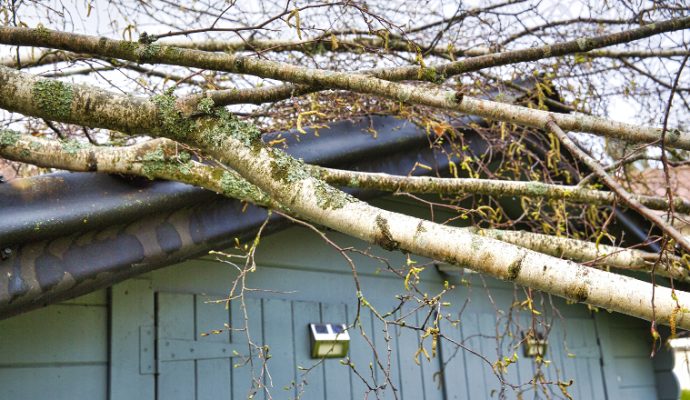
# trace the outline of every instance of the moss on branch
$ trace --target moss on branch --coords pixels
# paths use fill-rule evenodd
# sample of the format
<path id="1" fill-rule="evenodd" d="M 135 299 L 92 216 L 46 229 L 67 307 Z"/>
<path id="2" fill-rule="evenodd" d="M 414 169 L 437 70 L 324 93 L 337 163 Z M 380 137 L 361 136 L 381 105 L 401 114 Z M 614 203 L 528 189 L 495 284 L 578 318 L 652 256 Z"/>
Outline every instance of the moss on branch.
<path id="1" fill-rule="evenodd" d="M 16 132 L 16 131 L 4 129 L 0 129 L 0 147 L 13 146 L 18 142 L 21 137 L 20 133 Z"/>
<path id="2" fill-rule="evenodd" d="M 48 113 L 50 119 L 61 120 L 69 118 L 71 113 L 71 107 L 74 94 L 72 86 L 56 80 L 48 80 L 46 79 L 35 82 L 32 89 L 32 93 L 36 103 L 42 111 Z"/>

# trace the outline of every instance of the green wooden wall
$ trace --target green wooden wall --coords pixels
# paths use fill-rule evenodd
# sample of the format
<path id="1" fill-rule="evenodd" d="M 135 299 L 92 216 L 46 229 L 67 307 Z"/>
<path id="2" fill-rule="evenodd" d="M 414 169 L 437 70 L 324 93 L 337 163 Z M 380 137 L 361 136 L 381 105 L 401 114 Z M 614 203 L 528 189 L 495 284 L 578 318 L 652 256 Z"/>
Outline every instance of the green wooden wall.
<path id="1" fill-rule="evenodd" d="M 225 298 L 238 270 L 208 257 L 172 266 L 117 285 L 110 289 L 0 322 L 0 399 L 247 399 L 252 378 L 270 387 L 272 398 L 333 399 L 362 399 L 368 387 L 339 360 L 310 360 L 306 325 L 311 322 L 353 322 L 356 313 L 355 286 L 346 261 L 313 233 L 302 228 L 292 228 L 263 239 L 257 255 L 257 270 L 247 275 L 246 286 L 257 290 L 246 293 L 244 310 L 236 300 L 228 306 L 211 301 Z M 383 324 L 366 308 L 359 317 L 367 338 L 353 332 L 350 357 L 370 385 L 388 381 L 379 368 L 367 368 L 375 359 L 367 340 L 373 343 L 382 363 L 390 363 L 390 384 L 378 394 L 383 398 L 394 398 L 393 385 L 399 399 L 495 399 L 502 388 L 488 364 L 519 351 L 514 337 L 494 338 L 510 319 L 526 329 L 530 326 L 529 312 L 509 313 L 509 305 L 526 298 L 523 289 L 473 274 L 463 276 L 470 285 L 461 286 L 447 299 L 452 304 L 443 311 L 461 323 L 453 325 L 444 321 L 443 332 L 472 351 L 460 350 L 446 341 L 440 345 L 438 357 L 417 366 L 413 357 L 421 341 L 418 332 L 389 326 L 389 341 L 384 340 Z M 550 363 L 541 370 L 546 381 L 575 381 L 568 391 L 575 399 L 670 399 L 677 391 L 668 375 L 673 361 L 666 355 L 649 360 L 648 323 L 602 311 L 592 314 L 584 306 L 568 304 L 558 298 L 536 297 L 555 304 L 561 315 L 550 313 L 547 305 L 536 305 L 552 322 L 547 358 Z M 399 302 L 393 295 L 404 292 L 402 280 L 386 270 L 385 263 L 355 254 L 364 296 L 377 310 L 388 311 Z M 249 350 L 245 332 L 222 330 L 225 325 L 242 327 L 245 311 L 249 318 L 250 337 L 256 344 L 269 346 L 268 375 L 261 373 L 261 360 L 255 359 L 253 366 L 242 363 Z M 459 272 L 444 276 L 431 267 L 422 274 L 421 290 L 436 294 L 447 279 L 460 284 Z M 504 378 L 511 382 L 527 382 L 536 372 L 534 361 L 520 357 L 518 363 L 508 366 Z M 329 233 L 342 246 L 354 245 L 387 258 L 396 268 L 407 262 L 404 255 L 367 247 L 349 238 Z M 555 385 L 547 394 L 528 384 L 522 387 L 522 398 L 564 398 Z M 411 324 L 418 324 L 427 315 L 405 307 L 398 311 Z M 383 204 L 393 208 L 403 207 L 394 201 Z M 258 392 L 252 398 L 266 399 L 265 393 Z M 515 392 L 508 391 L 507 398 L 516 398 Z M 202 336 L 218 328 L 220 333 Z"/>
<path id="2" fill-rule="evenodd" d="M 108 384 L 108 312 L 106 291 L 99 291 L 70 301 L 34 311 L 6 320 L 0 321 L 0 399 L 49 399 L 62 400 L 85 399 L 106 399 Z"/>

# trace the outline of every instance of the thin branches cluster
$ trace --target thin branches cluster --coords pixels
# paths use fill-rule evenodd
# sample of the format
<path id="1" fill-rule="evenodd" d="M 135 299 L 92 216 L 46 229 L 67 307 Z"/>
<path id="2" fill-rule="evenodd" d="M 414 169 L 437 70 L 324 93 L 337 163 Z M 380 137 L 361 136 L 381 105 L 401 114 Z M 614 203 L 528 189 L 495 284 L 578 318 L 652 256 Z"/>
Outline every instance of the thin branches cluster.
<path id="1" fill-rule="evenodd" d="M 434 295 L 417 288 L 420 272 L 441 262 L 517 283 L 512 309 L 497 311 L 496 340 L 520 344 L 519 332 L 538 326 L 547 332 L 558 314 L 550 295 L 649 320 L 656 340 L 658 324 L 690 329 L 690 295 L 687 291 L 690 243 L 684 233 L 690 200 L 678 195 L 668 176 L 687 163 L 690 146 L 690 81 L 686 66 L 690 51 L 690 19 L 687 3 L 585 2 L 564 6 L 557 2 L 510 0 L 476 3 L 433 1 L 193 1 L 89 1 L 79 5 L 21 0 L 1 3 L 0 12 L 0 161 L 20 177 L 58 169 L 128 174 L 185 182 L 270 209 L 316 232 L 346 260 L 359 287 L 355 254 L 367 256 L 401 280 L 400 305 L 393 310 L 378 310 L 359 288 L 355 296 L 359 310 L 369 309 L 384 326 L 387 340 L 396 328 L 418 330 L 421 343 L 413 357 L 429 358 L 443 339 L 489 363 L 505 391 L 533 389 L 567 396 L 567 380 L 546 383 L 540 370 L 549 360 L 538 359 L 535 375 L 529 382 L 511 382 L 506 378 L 512 354 L 479 354 L 465 343 L 444 335 L 442 325 L 462 323 L 462 311 L 450 314 L 443 296 L 457 288 L 449 284 Z M 376 114 L 392 115 L 426 129 L 429 146 L 448 159 L 448 170 L 417 164 L 407 177 L 329 169 L 296 161 L 283 152 L 284 140 L 260 141 L 263 133 L 281 131 L 295 136 L 316 135 L 337 120 L 366 118 Z M 451 216 L 442 221 L 422 220 L 376 208 L 339 190 L 347 186 L 386 191 Z M 247 275 L 255 270 L 254 255 L 260 239 L 218 257 L 239 270 L 227 301 L 244 302 Z M 362 249 L 341 246 L 324 234 L 323 226 L 409 256 L 406 265 L 395 265 Z M 638 215 L 652 227 L 632 247 L 611 229 L 617 214 L 625 210 Z M 385 372 L 378 382 L 373 371 L 345 362 L 374 394 L 391 388 L 389 353 L 378 355 L 374 368 Z M 250 340 L 259 368 L 253 391 L 264 391 L 269 362 L 261 343 Z M 638 178 L 651 169 L 664 176 L 661 186 L 645 192 Z M 479 153 L 466 141 L 470 130 L 487 144 Z M 355 321 L 352 327 L 366 338 L 371 334 Z M 619 274 L 620 270 L 636 271 L 640 279 Z M 483 118 L 468 124 L 467 114 Z M 415 324 L 403 322 L 416 312 Z M 247 326 L 230 328 L 250 334 Z M 433 262 L 415 262 L 417 255 Z M 529 324 L 516 315 L 527 313 Z"/>

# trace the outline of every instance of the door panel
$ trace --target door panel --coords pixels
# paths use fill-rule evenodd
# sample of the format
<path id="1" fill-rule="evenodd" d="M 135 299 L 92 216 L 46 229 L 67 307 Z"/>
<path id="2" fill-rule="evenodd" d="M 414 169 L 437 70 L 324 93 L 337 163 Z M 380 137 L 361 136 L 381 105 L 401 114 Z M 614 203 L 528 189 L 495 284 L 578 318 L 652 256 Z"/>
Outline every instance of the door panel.
<path id="1" fill-rule="evenodd" d="M 229 320 L 229 313 L 224 305 L 213 302 L 207 296 L 188 294 L 166 293 L 158 293 L 156 306 L 157 326 L 157 399 L 195 399 L 199 400 L 226 399 L 231 398 L 231 378 L 232 360 L 238 357 L 246 349 L 241 338 L 231 343 L 229 330 L 225 327 Z"/>

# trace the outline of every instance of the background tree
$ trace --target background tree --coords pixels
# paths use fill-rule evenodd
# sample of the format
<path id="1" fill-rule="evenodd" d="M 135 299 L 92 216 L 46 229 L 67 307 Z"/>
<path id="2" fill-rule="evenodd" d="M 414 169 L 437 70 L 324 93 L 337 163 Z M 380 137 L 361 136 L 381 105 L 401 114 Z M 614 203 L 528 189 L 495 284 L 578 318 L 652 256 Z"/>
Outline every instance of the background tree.
<path id="1" fill-rule="evenodd" d="M 653 336 L 659 323 L 688 329 L 690 293 L 674 288 L 673 279 L 687 281 L 687 254 L 690 244 L 679 229 L 690 202 L 674 194 L 670 170 L 687 162 L 690 136 L 684 123 L 688 116 L 687 57 L 690 22 L 687 3 L 581 3 L 564 8 L 555 3 L 508 0 L 472 6 L 439 2 L 390 2 L 198 1 L 180 5 L 163 0 L 83 3 L 7 1 L 4 5 L 0 41 L 4 55 L 0 68 L 0 108 L 4 109 L 0 139 L 0 156 L 41 167 L 131 174 L 186 182 L 273 209 L 291 219 L 336 230 L 392 250 L 399 250 L 471 269 L 533 289 L 650 320 Z M 328 169 L 302 163 L 281 152 L 281 141 L 261 142 L 261 134 L 270 131 L 326 127 L 331 121 L 374 114 L 393 114 L 427 128 L 431 146 L 443 147 L 451 161 L 451 171 L 431 171 L 435 178 L 398 177 Z M 337 189 L 338 185 L 386 190 L 451 210 L 475 228 L 461 229 L 378 209 Z M 624 206 L 640 214 L 658 229 L 644 243 L 658 245 L 659 254 L 621 247 L 621 239 L 608 231 L 616 206 Z M 485 154 L 473 154 L 455 123 L 465 113 L 483 117 L 491 124 L 474 127 L 491 147 Z M 418 267 L 412 262 L 398 271 L 411 293 L 409 299 L 432 309 L 442 307 L 443 292 L 431 297 L 413 291 Z M 520 105 L 483 98 L 495 89 L 526 90 L 513 80 L 531 76 L 536 83 Z M 659 168 L 665 177 L 665 196 L 652 196 L 633 183 L 644 168 Z M 652 283 L 611 272 L 608 267 L 649 271 Z M 503 208 L 500 197 L 519 196 L 523 212 L 517 217 Z M 438 340 L 437 324 L 443 313 L 434 313 L 436 320 L 424 334 Z M 655 274 L 671 278 L 668 285 L 656 283 Z M 525 290 L 528 301 L 519 306 L 532 307 L 532 290 Z M 36 171 L 15 163 L 21 174 Z M 361 292 L 357 292 L 360 306 L 369 306 Z M 248 270 L 252 265 L 252 245 L 246 258 Z M 412 193 L 436 194 L 422 200 Z M 546 149 L 544 155 L 533 152 L 535 146 Z"/>

